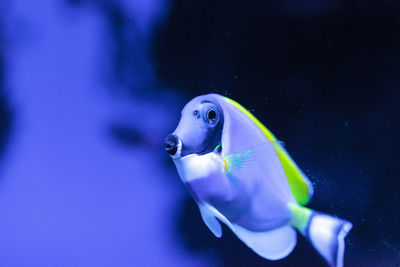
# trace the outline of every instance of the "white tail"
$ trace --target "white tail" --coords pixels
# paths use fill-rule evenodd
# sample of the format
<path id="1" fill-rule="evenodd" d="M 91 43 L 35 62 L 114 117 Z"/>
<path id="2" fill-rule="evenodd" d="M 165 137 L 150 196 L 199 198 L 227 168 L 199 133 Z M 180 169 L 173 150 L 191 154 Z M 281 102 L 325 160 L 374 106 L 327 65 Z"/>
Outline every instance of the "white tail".
<path id="1" fill-rule="evenodd" d="M 305 234 L 309 239 L 318 252 L 326 259 L 330 266 L 335 266 L 339 267 L 343 266 L 344 245 L 344 238 L 351 229 L 352 225 L 350 222 L 327 215 L 313 211 L 310 217 L 308 226 Z"/>

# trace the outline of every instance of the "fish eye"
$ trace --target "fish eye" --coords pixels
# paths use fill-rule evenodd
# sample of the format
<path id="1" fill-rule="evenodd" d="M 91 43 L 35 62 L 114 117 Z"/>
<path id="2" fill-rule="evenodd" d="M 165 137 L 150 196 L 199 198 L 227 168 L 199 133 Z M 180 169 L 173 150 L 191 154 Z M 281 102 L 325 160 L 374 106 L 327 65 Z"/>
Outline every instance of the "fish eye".
<path id="1" fill-rule="evenodd" d="M 216 110 L 210 109 L 208 110 L 206 115 L 207 119 L 212 120 L 214 120 L 215 119 L 217 115 L 215 111 Z"/>
<path id="2" fill-rule="evenodd" d="M 207 123 L 207 126 L 213 127 L 217 125 L 222 115 L 220 110 L 219 109 L 215 104 L 208 101 L 205 101 L 201 103 L 202 105 L 201 109 L 199 111 L 204 122 Z"/>
<path id="3" fill-rule="evenodd" d="M 218 123 L 219 119 L 219 113 L 215 105 L 211 104 L 206 104 L 202 112 L 202 116 L 205 122 L 209 123 L 207 124 L 215 125 Z"/>
<path id="4" fill-rule="evenodd" d="M 199 113 L 199 111 L 198 110 L 194 110 L 193 113 L 194 116 L 198 117 Z"/>

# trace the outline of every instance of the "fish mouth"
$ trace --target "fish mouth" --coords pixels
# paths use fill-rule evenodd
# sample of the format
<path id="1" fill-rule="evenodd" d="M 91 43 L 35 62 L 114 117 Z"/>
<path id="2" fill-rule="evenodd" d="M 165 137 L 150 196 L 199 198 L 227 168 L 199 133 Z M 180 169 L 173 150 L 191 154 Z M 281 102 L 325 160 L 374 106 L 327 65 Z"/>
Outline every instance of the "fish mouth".
<path id="1" fill-rule="evenodd" d="M 164 142 L 165 146 L 165 150 L 173 159 L 178 158 L 181 156 L 182 152 L 182 143 L 179 137 L 175 134 L 171 134 L 166 137 Z"/>
<path id="2" fill-rule="evenodd" d="M 173 160 L 178 159 L 182 157 L 181 155 L 182 153 L 182 143 L 180 139 L 178 137 L 176 148 L 176 152 L 172 155 L 170 155 Z"/>

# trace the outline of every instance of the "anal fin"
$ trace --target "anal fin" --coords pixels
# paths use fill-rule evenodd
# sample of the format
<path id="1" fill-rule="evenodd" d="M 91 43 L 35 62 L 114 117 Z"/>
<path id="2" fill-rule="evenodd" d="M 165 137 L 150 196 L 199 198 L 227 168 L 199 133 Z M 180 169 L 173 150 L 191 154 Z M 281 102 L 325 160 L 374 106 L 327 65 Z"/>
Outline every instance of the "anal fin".
<path id="1" fill-rule="evenodd" d="M 289 225 L 285 225 L 276 229 L 264 232 L 255 232 L 247 230 L 237 225 L 233 225 L 233 232 L 249 247 L 255 252 L 262 257 L 271 260 L 278 260 L 283 258 L 290 254 L 294 248 L 297 242 L 297 235 L 295 230 Z"/>
<path id="2" fill-rule="evenodd" d="M 271 260 L 278 260 L 283 258 L 290 254 L 294 248 L 297 242 L 297 233 L 289 224 L 269 231 L 259 232 L 250 231 L 236 224 L 232 223 L 214 207 L 207 205 L 203 206 L 214 219 L 217 218 L 226 224 L 242 242 L 263 258 Z"/>

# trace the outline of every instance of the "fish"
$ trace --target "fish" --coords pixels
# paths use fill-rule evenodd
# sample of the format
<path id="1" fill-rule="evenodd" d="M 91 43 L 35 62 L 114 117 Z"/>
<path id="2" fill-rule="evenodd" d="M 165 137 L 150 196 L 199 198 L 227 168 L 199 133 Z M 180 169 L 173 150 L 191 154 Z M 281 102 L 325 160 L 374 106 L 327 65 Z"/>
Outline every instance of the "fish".
<path id="1" fill-rule="evenodd" d="M 221 222 L 227 226 L 240 240 L 261 257 L 270 260 L 278 260 L 286 257 L 293 251 L 297 242 L 297 230 L 309 241 L 330 266 L 343 266 L 345 244 L 344 239 L 353 226 L 350 222 L 306 207 L 313 195 L 313 185 L 290 156 L 283 144 L 253 115 L 236 101 L 218 94 L 206 94 L 194 98 L 186 104 L 181 113 L 181 117 L 177 127 L 165 140 L 165 149 L 173 160 L 180 178 L 197 204 L 204 223 L 215 236 L 220 238 L 222 234 Z"/>

